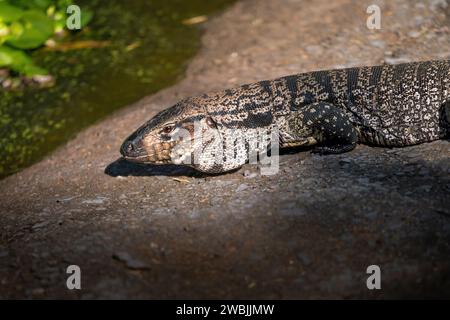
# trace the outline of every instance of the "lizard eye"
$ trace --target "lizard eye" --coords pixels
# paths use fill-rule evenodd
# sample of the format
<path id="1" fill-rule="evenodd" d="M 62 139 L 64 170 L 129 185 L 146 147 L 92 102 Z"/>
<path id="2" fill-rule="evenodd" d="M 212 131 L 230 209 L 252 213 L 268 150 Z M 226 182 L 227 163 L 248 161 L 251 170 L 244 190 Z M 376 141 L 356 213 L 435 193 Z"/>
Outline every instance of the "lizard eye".
<path id="1" fill-rule="evenodd" d="M 209 127 L 214 128 L 218 127 L 217 126 L 215 122 L 211 117 L 207 117 L 206 119 L 206 123 Z"/>
<path id="2" fill-rule="evenodd" d="M 162 132 L 165 134 L 169 134 L 174 130 L 175 126 L 173 125 L 168 125 L 164 127 L 163 126 Z"/>

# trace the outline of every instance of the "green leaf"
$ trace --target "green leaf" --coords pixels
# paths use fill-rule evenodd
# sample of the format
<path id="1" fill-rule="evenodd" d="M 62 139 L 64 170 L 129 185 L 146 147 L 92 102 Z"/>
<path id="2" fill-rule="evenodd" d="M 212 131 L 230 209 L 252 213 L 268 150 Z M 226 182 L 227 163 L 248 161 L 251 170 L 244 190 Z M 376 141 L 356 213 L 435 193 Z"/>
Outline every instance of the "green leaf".
<path id="1" fill-rule="evenodd" d="M 31 63 L 32 64 L 29 64 L 23 65 L 21 69 L 19 70 L 18 71 L 29 77 L 31 76 L 42 75 L 47 75 L 48 73 L 48 71 Z"/>
<path id="2" fill-rule="evenodd" d="M 38 7 L 43 9 L 47 9 L 50 5 L 52 2 L 52 0 L 35 0 L 33 1 L 37 8 Z"/>
<path id="3" fill-rule="evenodd" d="M 0 21 L 0 44 L 3 43 L 10 34 L 11 32 L 10 27 L 4 23 Z"/>
<path id="4" fill-rule="evenodd" d="M 30 57 L 20 50 L 12 48 L 5 46 L 0 46 L 0 67 L 5 67 L 23 74 L 27 76 L 40 75 L 45 75 L 49 73 L 46 70 L 36 66 L 33 62 Z"/>
<path id="5" fill-rule="evenodd" d="M 0 67 L 6 67 L 10 66 L 13 62 L 14 58 L 14 52 L 11 52 L 9 48 L 1 46 L 0 47 Z"/>
<path id="6" fill-rule="evenodd" d="M 26 9 L 45 9 L 54 1 L 50 0 L 9 0 L 9 1 L 12 5 Z"/>
<path id="7" fill-rule="evenodd" d="M 81 26 L 82 27 L 86 26 L 92 19 L 93 17 L 93 12 L 89 10 L 85 9 L 82 9 L 81 12 L 80 20 Z"/>
<path id="8" fill-rule="evenodd" d="M 44 44 L 47 39 L 50 38 L 53 33 L 53 21 L 43 13 L 35 10 L 31 10 L 24 12 L 20 20 L 19 20 L 24 29 L 21 32 L 12 34 L 11 37 L 8 38 L 7 43 L 12 46 L 21 49 L 29 49 L 36 48 Z"/>
<path id="9" fill-rule="evenodd" d="M 57 7 L 63 9 L 65 11 L 68 6 L 74 3 L 73 2 L 72 0 L 57 0 L 56 3 L 57 3 Z"/>
<path id="10" fill-rule="evenodd" d="M 7 22 L 7 23 L 12 22 L 17 20 L 21 17 L 24 12 L 23 10 L 14 6 L 12 6 L 2 2 L 0 2 L 0 21 Z"/>

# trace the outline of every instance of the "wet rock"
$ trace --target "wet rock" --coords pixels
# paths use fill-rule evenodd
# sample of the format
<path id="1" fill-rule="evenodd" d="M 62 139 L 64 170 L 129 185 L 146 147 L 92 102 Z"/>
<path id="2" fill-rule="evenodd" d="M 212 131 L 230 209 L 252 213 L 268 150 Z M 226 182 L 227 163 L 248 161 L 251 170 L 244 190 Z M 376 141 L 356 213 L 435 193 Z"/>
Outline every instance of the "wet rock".
<path id="1" fill-rule="evenodd" d="M 317 45 L 309 45 L 305 48 L 308 53 L 312 55 L 317 55 L 321 54 L 323 50 L 321 46 Z"/>
<path id="2" fill-rule="evenodd" d="M 385 46 L 385 41 L 377 39 L 378 40 L 371 40 L 370 43 L 373 47 L 380 48 L 384 48 Z"/>
<path id="3" fill-rule="evenodd" d="M 240 192 L 245 190 L 249 188 L 250 187 L 246 184 L 241 184 L 237 187 L 236 192 Z"/>
<path id="4" fill-rule="evenodd" d="M 407 56 L 397 56 L 395 57 L 385 56 L 384 61 L 387 64 L 398 64 L 410 62 L 411 58 Z"/>
<path id="5" fill-rule="evenodd" d="M 417 189 L 424 192 L 428 193 L 432 190 L 432 186 L 430 185 L 422 185 L 417 188 Z"/>
<path id="6" fill-rule="evenodd" d="M 50 75 L 36 75 L 32 77 L 32 81 L 42 87 L 50 87 L 54 85 L 55 83 L 54 77 Z"/>
<path id="7" fill-rule="evenodd" d="M 40 296 L 44 294 L 45 293 L 45 289 L 43 288 L 35 288 L 31 290 L 31 295 L 36 296 Z"/>
<path id="8" fill-rule="evenodd" d="M 303 264 L 306 266 L 309 266 L 312 262 L 312 260 L 310 256 L 304 253 L 299 253 L 298 252 L 297 257 L 301 262 Z"/>
<path id="9" fill-rule="evenodd" d="M 0 247 L 0 258 L 4 258 L 8 256 L 9 256 L 9 252 L 7 250 Z"/>
<path id="10" fill-rule="evenodd" d="M 430 9 L 434 11 L 445 9 L 450 5 L 448 1 L 446 0 L 430 0 L 429 5 Z"/>
<path id="11" fill-rule="evenodd" d="M 118 252 L 113 254 L 113 258 L 124 263 L 125 263 L 126 267 L 130 269 L 137 270 L 146 270 L 151 268 L 145 263 L 138 259 L 134 258 L 127 252 Z"/>
<path id="12" fill-rule="evenodd" d="M 83 200 L 82 203 L 85 204 L 103 204 L 106 200 L 107 202 L 108 198 L 100 196 L 92 199 Z"/>
<path id="13" fill-rule="evenodd" d="M 344 165 L 346 164 L 350 164 L 354 161 L 352 159 L 348 158 L 343 158 L 339 160 L 339 164 Z"/>
<path id="14" fill-rule="evenodd" d="M 256 177 L 259 175 L 255 172 L 251 172 L 250 170 L 246 170 L 243 172 L 243 176 L 246 178 L 251 179 Z"/>
<path id="15" fill-rule="evenodd" d="M 48 221 L 45 221 L 35 224 L 31 227 L 33 231 L 35 231 L 41 228 L 43 228 L 47 226 L 50 222 Z"/>
<path id="16" fill-rule="evenodd" d="M 413 31 L 408 32 L 408 36 L 411 38 L 417 38 L 421 36 L 421 32 L 413 30 Z"/>

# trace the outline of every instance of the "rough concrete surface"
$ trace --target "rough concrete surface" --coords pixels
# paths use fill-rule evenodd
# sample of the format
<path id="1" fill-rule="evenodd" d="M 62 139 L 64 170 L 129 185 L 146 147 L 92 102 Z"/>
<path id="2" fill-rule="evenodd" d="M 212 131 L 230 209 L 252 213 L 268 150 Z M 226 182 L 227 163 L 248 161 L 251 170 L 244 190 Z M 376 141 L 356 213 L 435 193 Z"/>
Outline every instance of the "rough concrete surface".
<path id="1" fill-rule="evenodd" d="M 280 173 L 272 176 L 260 176 L 257 167 L 248 165 L 236 172 L 215 176 L 203 176 L 179 167 L 142 167 L 119 160 L 119 147 L 123 139 L 140 124 L 180 98 L 212 90 L 284 75 L 321 69 L 450 57 L 450 3 L 444 1 L 249 0 L 239 2 L 204 25 L 203 48 L 188 68 L 186 78 L 176 85 L 135 103 L 82 132 L 75 138 L 43 161 L 0 182 L 0 298 L 401 298 L 450 297 L 450 144 L 446 140 L 400 149 L 389 149 L 358 146 L 355 151 L 341 155 L 320 157 L 305 150 L 285 153 L 280 159 Z M 81 267 L 83 289 L 70 291 L 66 287 L 66 267 L 72 263 Z M 366 288 L 366 267 L 373 264 L 380 265 L 382 273 L 382 289 L 370 291 Z M 366 8 L 374 2 L 379 4 L 382 12 L 382 30 L 368 30 Z"/>

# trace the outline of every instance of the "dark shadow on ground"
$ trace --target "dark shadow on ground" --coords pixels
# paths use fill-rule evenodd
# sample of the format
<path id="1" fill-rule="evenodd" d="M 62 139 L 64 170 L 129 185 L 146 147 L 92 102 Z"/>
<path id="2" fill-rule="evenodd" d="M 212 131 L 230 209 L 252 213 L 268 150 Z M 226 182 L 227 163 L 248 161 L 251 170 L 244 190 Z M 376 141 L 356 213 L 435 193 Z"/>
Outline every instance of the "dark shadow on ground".
<path id="1" fill-rule="evenodd" d="M 141 164 L 130 162 L 122 158 L 120 158 L 115 161 L 111 163 L 105 168 L 104 173 L 108 175 L 113 177 L 122 176 L 185 176 L 197 178 L 203 178 L 213 176 L 217 176 L 222 175 L 226 173 L 209 174 L 201 172 L 189 167 L 185 166 L 171 164 L 163 165 Z M 236 169 L 227 173 L 231 173 L 236 171 L 240 169 Z"/>
<path id="2" fill-rule="evenodd" d="M 312 151 L 314 148 L 314 146 L 298 146 L 296 147 L 280 148 L 279 153 L 280 156 L 291 154 L 294 154 L 302 152 L 312 152 Z"/>
<path id="3" fill-rule="evenodd" d="M 185 176 L 197 178 L 203 178 L 209 176 L 217 176 L 237 171 L 240 168 L 225 173 L 209 174 L 201 172 L 189 167 L 171 164 L 163 165 L 141 164 L 128 161 L 123 158 L 119 158 L 111 163 L 105 168 L 104 173 L 112 177 L 123 176 Z M 313 147 L 293 147 L 280 150 L 280 155 L 293 154 L 300 152 L 310 152 Z"/>
<path id="4" fill-rule="evenodd" d="M 122 158 L 120 158 L 115 161 L 109 164 L 105 169 L 104 173 L 108 175 L 113 177 L 122 176 L 181 176 L 198 177 L 202 177 L 204 174 L 193 169 L 185 166 L 173 165 L 163 165 L 139 164 L 130 162 Z"/>

